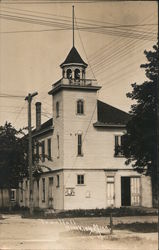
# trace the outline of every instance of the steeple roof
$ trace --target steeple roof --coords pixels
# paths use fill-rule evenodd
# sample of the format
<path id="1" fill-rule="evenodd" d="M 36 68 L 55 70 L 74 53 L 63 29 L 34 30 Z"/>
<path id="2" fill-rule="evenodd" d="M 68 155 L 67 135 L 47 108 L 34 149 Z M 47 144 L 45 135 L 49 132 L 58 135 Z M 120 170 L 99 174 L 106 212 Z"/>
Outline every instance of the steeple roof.
<path id="1" fill-rule="evenodd" d="M 87 66 L 87 65 L 83 60 L 79 54 L 76 48 L 73 46 L 66 58 L 64 62 L 60 65 L 62 67 L 66 64 L 75 64 L 73 63 L 79 64 L 83 64 L 86 68 Z"/>

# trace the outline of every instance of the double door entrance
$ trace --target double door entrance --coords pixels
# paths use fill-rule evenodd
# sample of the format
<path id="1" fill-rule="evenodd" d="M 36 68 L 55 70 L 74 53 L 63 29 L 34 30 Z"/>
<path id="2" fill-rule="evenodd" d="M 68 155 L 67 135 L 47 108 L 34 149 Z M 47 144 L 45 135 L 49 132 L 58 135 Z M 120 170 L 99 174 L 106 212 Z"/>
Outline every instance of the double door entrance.
<path id="1" fill-rule="evenodd" d="M 121 177 L 121 206 L 140 206 L 141 204 L 141 198 L 140 177 Z M 109 207 L 115 205 L 115 181 L 114 176 L 107 176 L 107 204 Z"/>
<path id="2" fill-rule="evenodd" d="M 140 194 L 140 177 L 121 177 L 121 206 L 139 206 L 140 204 L 140 199 L 141 201 Z"/>

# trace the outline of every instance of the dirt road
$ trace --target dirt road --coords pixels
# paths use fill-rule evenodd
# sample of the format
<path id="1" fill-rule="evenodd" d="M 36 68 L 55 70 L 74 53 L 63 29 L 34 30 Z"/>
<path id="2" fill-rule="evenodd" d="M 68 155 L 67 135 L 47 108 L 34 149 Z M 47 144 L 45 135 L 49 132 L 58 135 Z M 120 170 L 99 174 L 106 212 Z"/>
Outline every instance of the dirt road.
<path id="1" fill-rule="evenodd" d="M 108 235 L 99 237 L 98 235 L 95 236 L 86 234 L 82 234 L 77 231 L 76 233 L 68 231 L 64 224 L 60 224 L 57 220 L 26 219 L 24 219 L 17 215 L 3 215 L 4 219 L 0 221 L 0 250 L 8 250 L 6 249 L 15 250 L 19 249 L 24 250 L 129 250 L 153 250 L 158 250 L 157 233 L 134 233 L 126 231 L 115 231 L 113 236 Z M 102 218 L 86 218 L 80 219 L 75 219 L 77 223 L 82 224 L 84 223 L 90 225 L 93 223 L 100 224 L 104 223 Z M 149 221 L 156 221 L 157 217 L 155 218 L 148 218 Z M 139 218 L 146 222 L 146 216 L 145 218 Z M 120 220 L 123 221 L 121 217 Z"/>

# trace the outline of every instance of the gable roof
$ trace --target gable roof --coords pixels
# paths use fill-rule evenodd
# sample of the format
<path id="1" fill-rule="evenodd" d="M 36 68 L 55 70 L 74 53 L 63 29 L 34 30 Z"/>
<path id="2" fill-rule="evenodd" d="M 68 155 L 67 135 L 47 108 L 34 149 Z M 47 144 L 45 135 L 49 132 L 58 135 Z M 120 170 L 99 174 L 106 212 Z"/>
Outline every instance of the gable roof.
<path id="1" fill-rule="evenodd" d="M 42 124 L 41 125 L 40 129 L 37 130 L 36 127 L 32 132 L 32 137 L 35 137 L 39 135 L 45 134 L 53 130 L 53 118 L 52 118 L 48 120 Z"/>
<path id="2" fill-rule="evenodd" d="M 130 115 L 127 113 L 123 111 L 105 103 L 101 101 L 97 100 L 97 113 L 98 121 L 95 123 L 94 124 L 95 127 L 112 126 L 116 126 L 125 127 L 125 126 L 130 118 Z"/>
<path id="3" fill-rule="evenodd" d="M 78 64 L 82 64 L 86 67 L 87 65 L 83 60 L 79 54 L 76 48 L 73 46 L 66 58 L 64 62 L 60 65 L 61 67 L 66 64 L 70 64 L 74 63 Z"/>
<path id="4" fill-rule="evenodd" d="M 96 127 L 119 127 L 124 128 L 129 120 L 130 119 L 130 115 L 127 113 L 121 110 L 110 105 L 99 100 L 97 100 L 97 122 L 93 124 L 95 128 Z M 32 137 L 36 137 L 40 135 L 43 135 L 53 130 L 53 117 L 42 124 L 39 130 L 35 129 L 32 132 Z"/>

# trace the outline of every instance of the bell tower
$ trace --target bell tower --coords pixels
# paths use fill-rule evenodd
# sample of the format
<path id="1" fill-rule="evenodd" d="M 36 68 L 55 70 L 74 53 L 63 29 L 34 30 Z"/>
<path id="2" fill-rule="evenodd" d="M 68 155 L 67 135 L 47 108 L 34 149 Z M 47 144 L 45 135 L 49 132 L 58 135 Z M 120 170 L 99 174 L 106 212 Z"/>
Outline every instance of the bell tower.
<path id="1" fill-rule="evenodd" d="M 85 80 L 86 73 L 86 69 L 88 65 L 83 61 L 76 48 L 73 46 L 65 60 L 60 66 L 62 69 L 62 77 L 71 81 L 71 80 L 76 82 L 80 82 L 80 80 Z"/>
<path id="2" fill-rule="evenodd" d="M 84 80 L 85 78 L 85 72 L 88 65 L 84 62 L 78 52 L 75 47 L 74 30 L 74 5 L 72 8 L 72 36 L 73 44 L 72 48 L 69 53 L 65 60 L 60 66 L 62 69 L 62 77 L 66 79 L 73 80 L 76 82 L 80 82 L 80 80 Z"/>
<path id="3" fill-rule="evenodd" d="M 98 84 L 96 79 L 87 79 L 86 74 L 87 65 L 81 57 L 74 44 L 74 17 L 73 19 L 73 45 L 65 60 L 64 60 L 60 66 L 62 70 L 62 78 L 56 82 L 52 86 L 52 90 L 49 91 L 49 94 L 52 95 L 52 102 L 54 130 L 53 137 L 53 146 L 54 150 L 53 157 L 53 163 L 56 168 L 64 168 L 69 166 L 72 167 L 73 165 L 75 155 L 80 156 L 76 164 L 82 167 L 82 158 L 87 161 L 87 157 L 89 157 L 89 153 L 87 152 L 87 148 L 83 140 L 84 136 L 87 132 L 88 125 L 90 126 L 89 133 L 92 133 L 94 129 L 93 125 L 97 120 L 97 91 L 101 88 Z M 77 146 L 78 142 L 84 143 L 81 150 L 77 151 Z M 73 10 L 73 17 L 74 15 L 74 8 Z M 87 137 L 92 135 L 90 134 Z"/>

